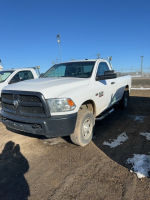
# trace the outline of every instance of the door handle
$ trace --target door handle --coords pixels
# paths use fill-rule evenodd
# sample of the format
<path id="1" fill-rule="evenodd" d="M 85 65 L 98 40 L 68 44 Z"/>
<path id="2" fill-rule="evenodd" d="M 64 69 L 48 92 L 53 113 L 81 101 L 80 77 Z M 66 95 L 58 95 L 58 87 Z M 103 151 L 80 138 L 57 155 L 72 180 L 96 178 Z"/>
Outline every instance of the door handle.
<path id="1" fill-rule="evenodd" d="M 115 84 L 115 82 L 111 82 L 111 84 Z"/>

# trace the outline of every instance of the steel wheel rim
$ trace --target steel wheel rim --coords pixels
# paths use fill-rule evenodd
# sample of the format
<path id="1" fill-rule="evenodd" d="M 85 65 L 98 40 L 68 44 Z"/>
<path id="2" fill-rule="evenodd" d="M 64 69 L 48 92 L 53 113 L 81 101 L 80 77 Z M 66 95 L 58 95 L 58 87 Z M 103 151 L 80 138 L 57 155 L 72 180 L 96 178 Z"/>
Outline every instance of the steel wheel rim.
<path id="1" fill-rule="evenodd" d="M 88 139 L 90 138 L 92 130 L 92 120 L 90 118 L 86 118 L 84 122 L 83 121 L 82 130 L 82 134 L 83 138 L 87 140 Z"/>

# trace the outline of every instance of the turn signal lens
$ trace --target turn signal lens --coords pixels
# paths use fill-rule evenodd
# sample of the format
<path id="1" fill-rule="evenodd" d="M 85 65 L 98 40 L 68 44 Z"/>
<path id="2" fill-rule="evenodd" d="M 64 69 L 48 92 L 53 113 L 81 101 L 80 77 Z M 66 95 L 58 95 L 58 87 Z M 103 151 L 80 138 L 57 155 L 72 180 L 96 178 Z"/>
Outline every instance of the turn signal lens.
<path id="1" fill-rule="evenodd" d="M 70 106 L 70 107 L 75 106 L 74 102 L 70 99 L 67 99 L 68 103 Z"/>

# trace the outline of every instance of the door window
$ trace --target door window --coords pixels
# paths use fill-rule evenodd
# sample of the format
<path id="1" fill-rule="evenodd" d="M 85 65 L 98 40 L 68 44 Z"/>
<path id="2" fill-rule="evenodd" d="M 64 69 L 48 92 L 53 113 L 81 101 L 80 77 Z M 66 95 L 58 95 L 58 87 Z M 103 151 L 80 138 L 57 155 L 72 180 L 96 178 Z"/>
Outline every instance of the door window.
<path id="1" fill-rule="evenodd" d="M 32 79 L 34 78 L 32 73 L 30 72 L 32 71 L 21 71 L 17 73 L 16 73 L 14 77 L 11 79 L 11 83 L 15 83 L 21 81 Z"/>
<path id="2" fill-rule="evenodd" d="M 98 65 L 97 76 L 105 75 L 104 74 L 105 71 L 109 71 L 109 70 L 108 66 L 106 62 L 100 62 L 99 67 Z"/>
<path id="3" fill-rule="evenodd" d="M 0 83 L 4 82 L 14 71 L 13 70 L 11 71 L 0 71 Z"/>

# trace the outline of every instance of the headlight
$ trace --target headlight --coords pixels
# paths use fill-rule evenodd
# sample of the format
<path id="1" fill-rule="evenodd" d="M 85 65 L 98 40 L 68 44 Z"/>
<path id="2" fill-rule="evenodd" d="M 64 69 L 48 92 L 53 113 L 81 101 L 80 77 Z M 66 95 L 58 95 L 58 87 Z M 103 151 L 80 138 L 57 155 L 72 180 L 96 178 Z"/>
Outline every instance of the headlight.
<path id="1" fill-rule="evenodd" d="M 52 113 L 57 112 L 65 112 L 69 111 L 74 110 L 76 106 L 72 100 L 67 98 L 68 99 L 51 99 L 47 100 L 48 104 L 50 108 L 50 112 Z"/>

